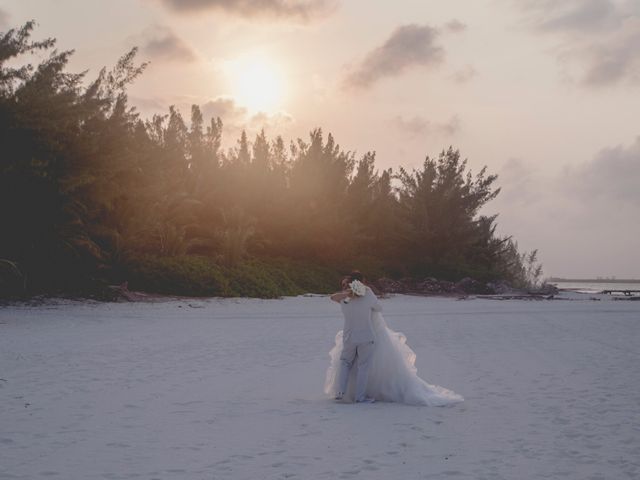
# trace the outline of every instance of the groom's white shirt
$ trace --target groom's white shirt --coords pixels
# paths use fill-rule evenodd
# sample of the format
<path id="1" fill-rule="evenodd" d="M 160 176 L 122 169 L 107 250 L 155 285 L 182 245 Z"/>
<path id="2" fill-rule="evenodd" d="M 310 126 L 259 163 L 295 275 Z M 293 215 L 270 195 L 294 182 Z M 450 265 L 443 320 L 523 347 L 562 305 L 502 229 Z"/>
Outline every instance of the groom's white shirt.
<path id="1" fill-rule="evenodd" d="M 361 297 L 348 298 L 340 302 L 342 311 L 345 319 L 343 334 L 343 343 L 360 344 L 371 342 L 375 340 L 371 318 L 373 311 L 382 311 L 382 307 L 376 296 L 368 286 L 365 295 Z"/>

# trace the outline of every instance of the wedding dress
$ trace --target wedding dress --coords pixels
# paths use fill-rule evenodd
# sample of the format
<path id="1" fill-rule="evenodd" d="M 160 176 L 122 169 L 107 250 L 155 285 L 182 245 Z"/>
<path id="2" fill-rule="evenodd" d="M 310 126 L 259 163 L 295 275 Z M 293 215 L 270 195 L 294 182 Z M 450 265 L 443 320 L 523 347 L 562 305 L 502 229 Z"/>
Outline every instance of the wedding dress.
<path id="1" fill-rule="evenodd" d="M 429 384 L 418 377 L 415 365 L 416 355 L 406 343 L 406 338 L 402 333 L 396 332 L 388 328 L 381 314 L 375 310 L 372 314 L 373 330 L 376 338 L 374 351 L 369 372 L 366 395 L 377 400 L 415 405 L 438 406 L 445 406 L 463 401 L 463 397 L 451 391 L 439 386 Z M 326 373 L 325 388 L 325 393 L 333 397 L 337 394 L 340 369 L 340 356 L 342 351 L 343 343 L 341 329 L 336 336 L 335 345 L 329 354 L 330 358 L 330 365 Z M 357 367 L 355 363 L 350 373 L 348 386 L 344 399 L 353 401 Z"/>

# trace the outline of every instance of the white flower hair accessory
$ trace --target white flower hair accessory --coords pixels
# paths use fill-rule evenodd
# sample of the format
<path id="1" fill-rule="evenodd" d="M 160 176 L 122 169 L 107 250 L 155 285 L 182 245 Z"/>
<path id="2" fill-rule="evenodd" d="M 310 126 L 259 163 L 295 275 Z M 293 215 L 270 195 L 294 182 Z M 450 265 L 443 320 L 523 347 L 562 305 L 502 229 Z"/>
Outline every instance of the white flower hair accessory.
<path id="1" fill-rule="evenodd" d="M 366 287 L 363 283 L 358 280 L 353 280 L 349 285 L 350 288 L 354 294 L 355 295 L 361 297 L 365 295 L 366 295 Z"/>

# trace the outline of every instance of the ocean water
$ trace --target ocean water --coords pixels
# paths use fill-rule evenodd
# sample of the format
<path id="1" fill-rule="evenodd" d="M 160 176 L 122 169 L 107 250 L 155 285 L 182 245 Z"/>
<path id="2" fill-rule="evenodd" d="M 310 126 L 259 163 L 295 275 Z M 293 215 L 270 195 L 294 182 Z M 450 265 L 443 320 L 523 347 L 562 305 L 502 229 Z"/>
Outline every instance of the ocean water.
<path id="1" fill-rule="evenodd" d="M 550 282 L 554 285 L 561 289 L 568 289 L 586 293 L 596 293 L 601 292 L 604 290 L 640 290 L 640 283 L 623 283 L 601 282 Z"/>

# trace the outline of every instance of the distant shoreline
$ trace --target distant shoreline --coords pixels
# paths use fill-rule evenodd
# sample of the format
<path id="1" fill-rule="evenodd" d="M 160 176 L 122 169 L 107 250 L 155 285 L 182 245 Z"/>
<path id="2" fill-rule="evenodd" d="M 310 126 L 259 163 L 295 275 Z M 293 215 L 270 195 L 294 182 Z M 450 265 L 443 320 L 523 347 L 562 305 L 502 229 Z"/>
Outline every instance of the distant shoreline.
<path id="1" fill-rule="evenodd" d="M 559 278 L 553 277 L 546 280 L 546 282 L 555 282 L 578 283 L 640 283 L 640 279 L 607 279 L 603 278 L 591 279 L 575 279 Z"/>

